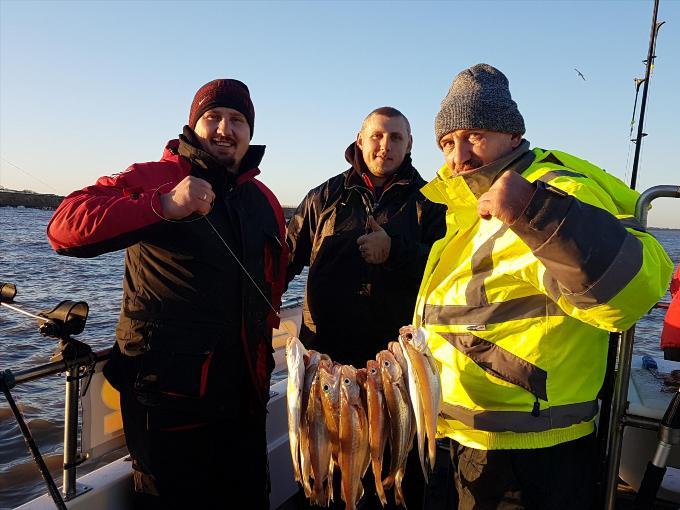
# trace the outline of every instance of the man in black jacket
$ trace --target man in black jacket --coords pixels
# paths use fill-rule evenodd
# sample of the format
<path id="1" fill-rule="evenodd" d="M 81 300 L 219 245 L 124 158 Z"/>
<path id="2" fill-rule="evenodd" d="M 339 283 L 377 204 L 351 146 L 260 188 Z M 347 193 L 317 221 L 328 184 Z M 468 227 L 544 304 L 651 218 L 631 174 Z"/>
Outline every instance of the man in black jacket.
<path id="1" fill-rule="evenodd" d="M 70 194 L 57 209 L 47 230 L 51 244 L 61 254 L 87 258 L 126 247 L 124 295 L 111 359 L 104 370 L 108 380 L 120 393 L 123 425 L 134 471 L 135 509 L 227 508 L 237 493 L 247 494 L 249 509 L 269 509 L 266 419 L 270 377 L 274 364 L 271 347 L 272 327 L 276 327 L 287 258 L 283 243 L 285 228 L 281 207 L 271 191 L 255 178 L 265 147 L 251 144 L 256 114 L 247 85 L 235 79 L 217 79 L 199 88 L 191 105 L 189 120 L 178 140 L 168 141 L 161 161 L 132 164 L 124 173 L 100 178 L 96 184 Z"/>
<path id="2" fill-rule="evenodd" d="M 335 361 L 361 368 L 391 341 L 396 339 L 400 327 L 411 322 L 416 296 L 430 247 L 445 231 L 444 210 L 426 199 L 418 190 L 426 183 L 411 163 L 412 140 L 409 122 L 402 113 L 389 106 L 374 110 L 366 117 L 355 142 L 346 149 L 345 157 L 352 167 L 310 191 L 298 207 L 287 228 L 287 239 L 290 249 L 287 281 L 309 266 L 300 339 L 308 346 L 327 354 Z"/>
<path id="3" fill-rule="evenodd" d="M 309 265 L 300 338 L 306 346 L 327 354 L 335 361 L 361 368 L 391 341 L 396 340 L 400 327 L 411 322 L 417 294 L 430 247 L 445 233 L 444 209 L 426 199 L 418 190 L 426 183 L 411 163 L 412 138 L 409 122 L 402 113 L 392 107 L 382 107 L 371 112 L 365 119 L 355 141 L 346 149 L 345 157 L 352 167 L 310 191 L 298 207 L 287 228 L 287 239 L 290 251 L 287 279 L 291 279 Z M 423 497 L 420 489 L 406 490 L 408 508 L 419 508 L 417 498 Z M 409 470 L 404 482 L 423 480 L 417 462 Z M 367 494 L 375 492 L 366 481 Z"/>

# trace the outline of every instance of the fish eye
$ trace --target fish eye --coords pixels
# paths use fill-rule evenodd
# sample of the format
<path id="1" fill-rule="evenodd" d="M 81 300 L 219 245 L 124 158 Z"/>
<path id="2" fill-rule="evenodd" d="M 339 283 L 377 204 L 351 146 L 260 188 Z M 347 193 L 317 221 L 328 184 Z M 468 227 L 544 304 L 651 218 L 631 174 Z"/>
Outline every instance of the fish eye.
<path id="1" fill-rule="evenodd" d="M 376 374 L 377 372 L 378 371 L 374 368 L 371 368 L 370 372 L 372 373 L 370 374 Z"/>
<path id="2" fill-rule="evenodd" d="M 324 384 L 322 388 L 324 390 L 322 391 L 327 391 L 329 390 L 329 386 L 328 384 Z"/>
<path id="3" fill-rule="evenodd" d="M 345 383 L 343 384 L 347 384 L 346 385 L 350 383 L 350 380 L 347 378 L 345 378 L 343 382 Z"/>
<path id="4" fill-rule="evenodd" d="M 390 366 L 390 362 L 387 360 L 385 360 L 383 364 L 384 364 L 385 367 L 389 367 Z"/>

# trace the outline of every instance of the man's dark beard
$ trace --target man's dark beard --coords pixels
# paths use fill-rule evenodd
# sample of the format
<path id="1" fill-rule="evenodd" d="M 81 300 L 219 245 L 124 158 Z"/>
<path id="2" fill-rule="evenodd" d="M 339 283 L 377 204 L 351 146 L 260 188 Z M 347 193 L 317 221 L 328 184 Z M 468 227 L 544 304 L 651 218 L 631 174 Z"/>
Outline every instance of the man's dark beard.
<path id="1" fill-rule="evenodd" d="M 214 153 L 210 142 L 206 140 L 200 140 L 199 142 L 203 150 L 212 156 L 213 159 L 229 173 L 237 173 L 238 169 L 236 163 L 235 157 L 232 155 L 223 155 L 218 153 Z"/>
<path id="2" fill-rule="evenodd" d="M 217 157 L 213 155 L 216 161 L 218 161 L 228 172 L 232 173 L 236 173 L 237 170 L 236 165 L 236 159 L 232 156 L 225 156 Z"/>

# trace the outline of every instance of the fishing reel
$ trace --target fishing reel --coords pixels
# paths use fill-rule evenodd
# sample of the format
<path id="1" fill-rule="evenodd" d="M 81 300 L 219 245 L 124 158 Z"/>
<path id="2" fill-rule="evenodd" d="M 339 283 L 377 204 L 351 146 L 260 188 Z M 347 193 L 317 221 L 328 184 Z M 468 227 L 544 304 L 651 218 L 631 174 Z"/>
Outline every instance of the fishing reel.
<path id="1" fill-rule="evenodd" d="M 91 353 L 91 348 L 86 344 L 71 337 L 80 333 L 84 330 L 89 310 L 87 302 L 66 300 L 61 302 L 50 310 L 46 310 L 35 315 L 9 303 L 13 303 L 17 292 L 16 285 L 9 283 L 0 283 L 0 305 L 20 313 L 37 319 L 39 323 L 38 329 L 40 334 L 46 337 L 56 338 L 60 341 L 58 351 L 51 357 L 52 361 L 71 359 Z"/>
<path id="2" fill-rule="evenodd" d="M 37 315 L 27 312 L 15 306 L 11 306 L 17 293 L 16 285 L 9 283 L 0 283 L 0 304 L 15 311 L 39 320 L 39 333 L 44 336 L 56 338 L 65 341 L 71 340 L 71 335 L 76 335 L 82 332 L 84 329 L 89 311 L 89 307 L 87 302 L 66 300 L 61 302 L 52 309 L 41 312 Z"/>
<path id="3" fill-rule="evenodd" d="M 53 309 L 41 312 L 37 315 L 49 320 L 42 321 L 39 327 L 40 334 L 44 336 L 56 338 L 62 340 L 71 340 L 69 336 L 80 334 L 84 329 L 89 311 L 89 306 L 83 301 L 76 302 L 67 300 L 61 302 Z"/>
<path id="4" fill-rule="evenodd" d="M 78 340 L 71 338 L 71 335 L 77 335 L 83 331 L 89 311 L 89 306 L 83 301 L 77 302 L 66 300 L 61 302 L 51 310 L 42 312 L 37 315 L 49 319 L 39 324 L 39 331 L 42 336 L 56 338 L 60 340 L 58 348 L 51 358 L 51 361 L 68 361 L 76 359 L 84 355 L 89 355 L 92 351 L 90 346 Z"/>

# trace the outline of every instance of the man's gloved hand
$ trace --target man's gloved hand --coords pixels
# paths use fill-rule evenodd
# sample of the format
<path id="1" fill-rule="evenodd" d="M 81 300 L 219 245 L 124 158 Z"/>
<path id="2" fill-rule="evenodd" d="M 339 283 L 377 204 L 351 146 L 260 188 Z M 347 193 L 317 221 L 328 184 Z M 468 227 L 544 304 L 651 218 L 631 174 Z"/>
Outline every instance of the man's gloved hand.
<path id="1" fill-rule="evenodd" d="M 507 225 L 511 225 L 518 219 L 529 203 L 536 189 L 535 185 L 531 183 L 514 171 L 506 171 L 493 184 L 488 191 L 480 196 L 477 207 L 479 216 L 483 219 L 488 220 L 494 217 L 500 220 Z"/>
<path id="2" fill-rule="evenodd" d="M 379 224 L 375 220 L 371 215 L 368 219 L 368 226 L 372 229 L 370 233 L 360 236 L 357 241 L 361 255 L 366 262 L 373 264 L 381 264 L 387 261 L 390 252 L 391 242 L 391 238 Z"/>

